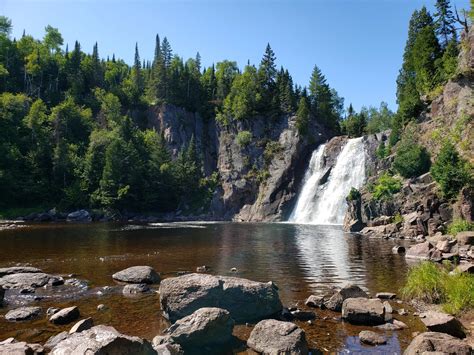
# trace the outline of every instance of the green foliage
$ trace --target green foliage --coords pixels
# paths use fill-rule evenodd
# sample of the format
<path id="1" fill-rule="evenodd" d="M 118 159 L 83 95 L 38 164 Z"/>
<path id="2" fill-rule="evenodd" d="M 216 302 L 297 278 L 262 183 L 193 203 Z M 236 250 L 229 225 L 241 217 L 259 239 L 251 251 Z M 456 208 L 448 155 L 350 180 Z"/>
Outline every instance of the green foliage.
<path id="1" fill-rule="evenodd" d="M 359 199 L 360 199 L 361 195 L 358 189 L 351 187 L 351 189 L 347 197 L 347 200 L 350 201 L 355 201 Z"/>
<path id="2" fill-rule="evenodd" d="M 310 111 L 309 106 L 307 100 L 307 98 L 303 97 L 301 97 L 299 102 L 298 103 L 296 125 L 298 132 L 302 135 L 306 135 L 308 131 L 308 127 L 310 118 Z"/>
<path id="3" fill-rule="evenodd" d="M 446 140 L 443 145 L 431 169 L 431 173 L 436 182 L 440 185 L 442 193 L 448 198 L 454 198 L 462 188 L 470 182 L 472 178 L 472 169 L 466 161 L 460 157 L 454 145 L 448 140 Z"/>
<path id="4" fill-rule="evenodd" d="M 270 141 L 266 144 L 265 148 L 263 156 L 264 156 L 264 160 L 267 165 L 269 165 L 273 159 L 275 155 L 281 152 L 283 148 L 282 147 L 278 141 Z"/>
<path id="5" fill-rule="evenodd" d="M 454 219 L 448 226 L 447 232 L 451 235 L 456 236 L 458 233 L 466 231 L 474 231 L 474 223 L 461 219 Z"/>
<path id="6" fill-rule="evenodd" d="M 372 194 L 375 200 L 386 200 L 392 197 L 393 195 L 401 190 L 402 184 L 400 180 L 396 178 L 391 176 L 386 172 L 379 177 L 377 181 L 374 185 L 372 189 Z"/>
<path id="7" fill-rule="evenodd" d="M 402 215 L 398 212 L 397 212 L 394 217 L 393 219 L 393 223 L 397 224 L 405 222 L 404 221 L 404 219 Z"/>
<path id="8" fill-rule="evenodd" d="M 386 146 L 384 141 L 381 141 L 376 151 L 376 156 L 381 160 L 388 156 L 390 152 L 390 148 L 387 146 Z"/>
<path id="9" fill-rule="evenodd" d="M 237 142 L 241 147 L 245 147 L 249 145 L 252 139 L 252 133 L 249 131 L 240 131 L 237 135 L 236 140 L 237 138 Z"/>
<path id="10" fill-rule="evenodd" d="M 413 133 L 407 131 L 403 137 L 397 148 L 395 158 L 393 164 L 393 168 L 402 176 L 406 178 L 413 178 L 429 171 L 431 165 L 430 156 L 427 150 L 422 145 L 417 144 Z"/>
<path id="11" fill-rule="evenodd" d="M 457 273 L 449 274 L 448 265 L 441 267 L 429 261 L 425 261 L 411 268 L 409 271 L 406 284 L 402 290 L 402 295 L 406 298 L 413 298 L 422 300 L 426 302 L 441 304 L 446 312 L 457 314 L 462 311 L 468 310 L 474 308 L 474 299 L 471 294 L 474 294 L 474 275 Z"/>
<path id="12" fill-rule="evenodd" d="M 353 137 L 359 137 L 365 134 L 366 130 L 367 121 L 366 112 L 362 112 L 358 114 L 357 113 L 349 114 L 345 121 L 343 121 L 343 130 L 348 136 Z"/>
<path id="13" fill-rule="evenodd" d="M 363 107 L 361 110 L 367 118 L 367 126 L 366 130 L 368 134 L 372 134 L 384 131 L 390 129 L 392 126 L 392 122 L 394 114 L 388 107 L 387 103 L 382 102 L 379 108 L 371 107 L 367 108 Z"/>

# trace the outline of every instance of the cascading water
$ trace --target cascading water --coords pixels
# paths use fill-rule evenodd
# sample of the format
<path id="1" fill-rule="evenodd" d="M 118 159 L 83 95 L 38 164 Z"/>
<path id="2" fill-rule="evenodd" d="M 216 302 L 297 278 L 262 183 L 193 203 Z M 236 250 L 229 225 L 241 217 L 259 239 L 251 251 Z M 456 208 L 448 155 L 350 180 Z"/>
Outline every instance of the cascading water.
<path id="1" fill-rule="evenodd" d="M 321 168 L 324 149 L 324 145 L 319 147 L 313 154 L 308 171 L 306 172 L 303 186 L 294 209 L 290 217 L 289 221 L 299 223 L 322 224 L 342 224 L 347 205 L 345 200 L 352 187 L 356 188 L 360 188 L 365 180 L 365 155 L 363 138 L 356 138 L 348 140 L 338 157 L 335 165 L 332 170 L 326 183 L 322 185 L 319 183 L 324 173 L 324 169 Z"/>

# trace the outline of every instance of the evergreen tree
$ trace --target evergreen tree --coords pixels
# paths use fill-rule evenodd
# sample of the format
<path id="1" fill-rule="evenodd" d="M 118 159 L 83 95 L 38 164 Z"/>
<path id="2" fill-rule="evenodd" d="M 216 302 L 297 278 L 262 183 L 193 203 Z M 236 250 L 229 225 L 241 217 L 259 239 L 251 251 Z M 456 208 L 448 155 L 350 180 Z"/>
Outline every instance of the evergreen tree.
<path id="1" fill-rule="evenodd" d="M 153 63 L 153 67 L 157 66 L 161 60 L 161 49 L 160 38 L 158 34 L 156 34 L 155 41 L 155 46 Z"/>
<path id="2" fill-rule="evenodd" d="M 456 38 L 455 20 L 451 9 L 450 0 L 436 0 L 436 7 L 437 11 L 434 15 L 436 19 L 435 23 L 436 33 L 441 39 L 442 48 L 446 48 L 449 42 L 452 38 Z"/>
<path id="3" fill-rule="evenodd" d="M 307 98 L 305 97 L 301 97 L 298 103 L 296 125 L 296 127 L 301 135 L 303 135 L 307 134 L 310 116 L 310 110 Z"/>
<path id="4" fill-rule="evenodd" d="M 278 113 L 278 98 L 276 95 L 276 79 L 277 71 L 275 61 L 276 61 L 276 57 L 268 42 L 258 70 L 258 77 L 260 89 L 261 101 L 260 99 L 259 111 L 263 113 L 268 113 L 271 115 Z"/>

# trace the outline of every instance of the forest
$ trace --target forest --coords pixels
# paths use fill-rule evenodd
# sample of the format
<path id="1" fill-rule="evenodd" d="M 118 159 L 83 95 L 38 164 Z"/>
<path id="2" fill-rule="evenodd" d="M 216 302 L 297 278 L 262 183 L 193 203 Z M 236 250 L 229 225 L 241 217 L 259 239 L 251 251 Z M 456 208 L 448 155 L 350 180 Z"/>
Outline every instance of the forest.
<path id="1" fill-rule="evenodd" d="M 207 205 L 219 181 L 218 172 L 207 176 L 203 173 L 201 151 L 193 139 L 182 147 L 177 159 L 172 159 L 164 134 L 147 126 L 147 110 L 152 106 L 172 105 L 200 115 L 206 120 L 215 120 L 221 130 L 234 122 L 260 116 L 272 121 L 295 115 L 299 134 L 305 135 L 311 119 L 320 122 L 336 135 L 346 134 L 352 137 L 392 129 L 389 146 L 380 148 L 380 155 L 386 155 L 399 139 L 405 126 L 416 119 L 446 81 L 455 75 L 460 42 L 457 27 L 461 22 L 450 9 L 449 1 L 439 0 L 433 17 L 425 8 L 414 12 L 409 24 L 409 32 L 397 85 L 398 112 L 393 113 L 384 102 L 379 108 L 367 107 L 356 113 L 351 104 L 344 108 L 344 99 L 330 86 L 321 70 L 315 65 L 307 87 L 296 85 L 287 69 L 277 67 L 275 54 L 268 43 L 258 67 L 249 63 L 241 70 L 235 61 L 225 60 L 206 68 L 202 67 L 200 54 L 186 60 L 174 53 L 168 39 L 157 36 L 153 60 L 142 60 L 136 43 L 133 65 L 129 65 L 119 58 L 101 58 L 97 42 L 90 53 L 85 52 L 78 41 L 69 49 L 58 29 L 47 25 L 43 39 L 36 39 L 24 32 L 20 39 L 11 38 L 12 23 L 6 16 L 0 18 L 0 208 L 51 206 L 67 209 L 84 207 L 114 210 L 155 211 L 174 211 L 182 204 L 194 200 Z"/>

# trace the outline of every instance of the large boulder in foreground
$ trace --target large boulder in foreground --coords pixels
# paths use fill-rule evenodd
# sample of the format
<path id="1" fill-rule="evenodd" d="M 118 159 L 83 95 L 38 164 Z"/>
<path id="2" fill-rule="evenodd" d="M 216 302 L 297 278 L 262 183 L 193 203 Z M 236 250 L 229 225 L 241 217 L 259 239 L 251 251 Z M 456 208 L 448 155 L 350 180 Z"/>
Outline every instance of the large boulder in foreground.
<path id="1" fill-rule="evenodd" d="M 282 304 L 279 298 L 277 287 L 271 282 L 263 283 L 235 277 L 216 276 L 194 273 L 163 280 L 159 287 L 161 307 L 165 316 L 172 322 L 189 315 L 201 308 L 208 307 L 217 307 L 225 309 L 230 312 L 230 316 L 237 322 L 244 322 L 261 319 L 276 314 L 282 310 Z"/>
<path id="2" fill-rule="evenodd" d="M 306 340 L 304 331 L 294 324 L 290 322 L 285 322 L 271 319 L 259 322 L 252 331 L 246 345 L 258 353 L 265 354 L 308 354 L 308 346 Z"/>
<path id="3" fill-rule="evenodd" d="M 403 355 L 416 355 L 433 352 L 448 354 L 464 355 L 468 355 L 472 354 L 472 347 L 465 342 L 459 339 L 444 333 L 432 332 L 425 332 L 415 337 L 405 351 Z"/>
<path id="4" fill-rule="evenodd" d="M 376 325 L 385 323 L 385 309 L 383 303 L 378 299 L 356 298 L 350 298 L 343 301 L 342 312 L 342 318 L 350 323 L 354 324 L 371 325 Z"/>
<path id="5" fill-rule="evenodd" d="M 358 285 L 349 284 L 344 287 L 339 291 L 334 294 L 325 304 L 327 308 L 333 311 L 340 312 L 342 309 L 343 301 L 349 298 L 367 298 L 369 297 L 366 292 L 362 290 Z"/>
<path id="6" fill-rule="evenodd" d="M 29 344 L 25 342 L 19 342 L 12 338 L 8 338 L 0 343 L 0 354 L 7 354 L 11 355 L 24 354 L 44 354 L 44 347 L 39 344 Z"/>
<path id="7" fill-rule="evenodd" d="M 70 335 L 66 338 L 55 345 L 51 352 L 53 355 L 76 354 L 106 354 L 139 355 L 156 354 L 156 353 L 149 342 L 138 337 L 127 336 L 119 333 L 115 328 L 103 325 L 99 325 L 84 331 Z"/>
<path id="8" fill-rule="evenodd" d="M 156 271 L 152 267 L 148 266 L 133 266 L 118 272 L 112 275 L 113 279 L 117 281 L 128 283 L 140 284 L 144 283 L 147 284 L 151 284 L 160 282 L 160 277 Z"/>
<path id="9" fill-rule="evenodd" d="M 430 331 L 434 332 L 438 332 L 445 333 L 458 338 L 465 338 L 466 336 L 464 329 L 461 323 L 454 317 L 448 314 L 433 311 L 429 311 L 421 314 L 421 320 Z"/>
<path id="10" fill-rule="evenodd" d="M 177 321 L 166 331 L 171 341 L 182 346 L 184 350 L 225 344 L 231 340 L 234 323 L 228 311 L 220 308 L 201 308 L 192 314 Z"/>

